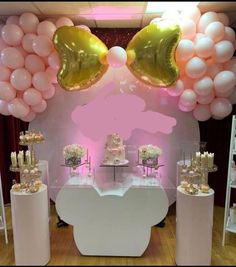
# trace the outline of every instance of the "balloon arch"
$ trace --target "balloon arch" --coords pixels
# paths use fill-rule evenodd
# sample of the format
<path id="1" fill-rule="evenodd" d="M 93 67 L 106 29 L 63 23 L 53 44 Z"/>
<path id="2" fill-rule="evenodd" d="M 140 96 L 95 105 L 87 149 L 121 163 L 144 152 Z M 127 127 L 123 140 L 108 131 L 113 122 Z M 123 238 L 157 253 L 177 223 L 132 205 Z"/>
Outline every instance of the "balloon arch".
<path id="1" fill-rule="evenodd" d="M 43 112 L 47 107 L 47 100 L 53 97 L 55 93 L 54 84 L 59 83 L 63 89 L 70 91 L 87 89 L 102 77 L 109 67 L 116 68 L 126 65 L 133 75 L 142 82 L 156 88 L 165 87 L 171 97 L 178 97 L 178 105 L 180 110 L 184 112 L 192 112 L 194 117 L 201 122 L 213 117 L 215 119 L 222 119 L 230 114 L 232 110 L 232 104 L 236 103 L 236 58 L 233 57 L 235 49 L 235 31 L 229 27 L 229 19 L 225 13 L 207 12 L 201 15 L 200 10 L 196 7 L 187 12 L 176 12 L 176 17 L 172 13 L 165 12 L 162 17 L 153 19 L 150 24 L 139 31 L 128 44 L 126 50 L 118 46 L 113 47 L 108 50 L 105 44 L 94 35 L 86 25 L 75 25 L 69 18 L 49 19 L 40 22 L 37 16 L 31 13 L 25 13 L 20 16 L 9 16 L 5 25 L 0 25 L 0 113 L 4 115 L 11 115 L 24 121 L 32 121 L 38 113 Z"/>

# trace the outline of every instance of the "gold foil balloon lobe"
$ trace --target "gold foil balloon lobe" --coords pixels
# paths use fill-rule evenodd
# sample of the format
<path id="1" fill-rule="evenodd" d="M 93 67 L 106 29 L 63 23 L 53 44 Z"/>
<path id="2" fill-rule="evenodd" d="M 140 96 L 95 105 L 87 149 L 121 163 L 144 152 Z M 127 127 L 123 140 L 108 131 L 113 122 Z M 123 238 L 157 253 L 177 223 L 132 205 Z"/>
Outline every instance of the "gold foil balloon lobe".
<path id="1" fill-rule="evenodd" d="M 59 28 L 58 28 L 54 35 L 53 40 L 55 47 L 58 52 L 60 58 L 61 66 L 58 72 L 57 77 L 60 86 L 66 90 L 71 91 L 86 89 L 87 88 L 98 81 L 101 78 L 108 68 L 108 65 L 102 64 L 100 60 L 108 50 L 105 44 L 99 39 L 94 35 L 89 32 L 83 30 L 76 27 L 70 26 L 64 26 Z"/>
<path id="2" fill-rule="evenodd" d="M 179 25 L 174 22 L 165 20 L 161 20 L 157 23 L 148 25 L 136 34 L 129 43 L 126 50 L 128 56 L 127 65 L 131 72 L 140 80 L 150 85 L 157 86 L 169 86 L 173 84 L 177 81 L 179 74 L 179 70 L 177 65 L 175 61 L 175 51 L 179 41 L 181 33 Z"/>

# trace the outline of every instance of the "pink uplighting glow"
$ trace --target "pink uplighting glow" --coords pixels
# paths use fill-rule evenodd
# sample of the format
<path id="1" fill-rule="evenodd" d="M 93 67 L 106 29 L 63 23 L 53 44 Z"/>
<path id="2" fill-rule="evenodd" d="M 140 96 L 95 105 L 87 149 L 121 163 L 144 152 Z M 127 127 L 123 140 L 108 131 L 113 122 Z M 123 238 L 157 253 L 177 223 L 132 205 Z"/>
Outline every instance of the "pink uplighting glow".
<path id="1" fill-rule="evenodd" d="M 132 7 L 132 13 L 131 13 L 129 8 L 120 7 L 104 6 L 101 6 L 93 8 L 93 15 L 94 19 L 99 20 L 128 20 L 133 18 L 134 17 L 134 13 L 136 13 L 134 10 L 135 7 Z M 140 11 L 138 7 L 137 12 L 138 14 Z"/>
<path id="2" fill-rule="evenodd" d="M 76 123 L 83 134 L 93 140 L 99 140 L 111 133 L 118 132 L 126 140 L 130 137 L 133 130 L 136 129 L 141 129 L 151 133 L 161 132 L 166 134 L 170 134 L 176 124 L 176 119 L 172 117 L 156 112 L 145 110 L 146 105 L 144 100 L 137 96 L 130 94 L 119 94 L 108 96 L 107 95 L 111 89 L 111 84 L 109 84 L 101 90 L 95 99 L 86 105 L 82 106 L 78 105 L 72 113 L 72 120 Z M 99 128 L 97 123 L 91 123 L 91 121 L 99 122 Z"/>

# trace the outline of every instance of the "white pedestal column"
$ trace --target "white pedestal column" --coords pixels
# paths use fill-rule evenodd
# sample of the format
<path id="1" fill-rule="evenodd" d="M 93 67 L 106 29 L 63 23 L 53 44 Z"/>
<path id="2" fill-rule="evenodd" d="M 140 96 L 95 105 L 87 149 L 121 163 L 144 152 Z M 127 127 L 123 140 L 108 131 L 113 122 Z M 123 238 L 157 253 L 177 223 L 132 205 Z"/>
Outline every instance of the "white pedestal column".
<path id="1" fill-rule="evenodd" d="M 15 265 L 46 265 L 50 258 L 50 247 L 49 228 L 48 205 L 48 199 L 47 186 L 43 184 L 38 192 L 34 193 L 29 193 L 15 192 L 11 190 L 10 194 L 11 196 L 11 209 L 12 215 L 13 235 L 14 243 Z"/>
<path id="2" fill-rule="evenodd" d="M 184 191 L 179 185 L 177 188 L 176 213 L 176 265 L 211 265 L 212 236 L 213 218 L 214 196 L 214 190 L 210 189 L 209 194 L 200 193 L 197 195 L 190 195 L 184 192 Z"/>

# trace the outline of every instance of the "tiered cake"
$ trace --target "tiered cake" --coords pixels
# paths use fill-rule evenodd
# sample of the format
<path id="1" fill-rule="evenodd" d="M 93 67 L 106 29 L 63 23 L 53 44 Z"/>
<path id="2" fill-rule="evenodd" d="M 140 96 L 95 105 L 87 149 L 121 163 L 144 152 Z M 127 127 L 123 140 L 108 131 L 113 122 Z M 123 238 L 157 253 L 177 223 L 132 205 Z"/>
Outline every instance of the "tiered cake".
<path id="1" fill-rule="evenodd" d="M 123 145 L 123 141 L 121 137 L 116 133 L 114 133 L 107 136 L 107 140 L 105 146 L 105 153 L 104 164 L 124 164 L 128 161 L 125 158 L 125 145 Z"/>

